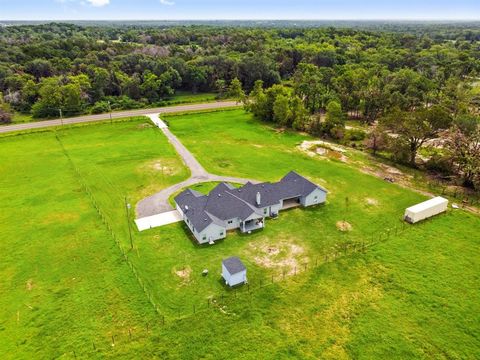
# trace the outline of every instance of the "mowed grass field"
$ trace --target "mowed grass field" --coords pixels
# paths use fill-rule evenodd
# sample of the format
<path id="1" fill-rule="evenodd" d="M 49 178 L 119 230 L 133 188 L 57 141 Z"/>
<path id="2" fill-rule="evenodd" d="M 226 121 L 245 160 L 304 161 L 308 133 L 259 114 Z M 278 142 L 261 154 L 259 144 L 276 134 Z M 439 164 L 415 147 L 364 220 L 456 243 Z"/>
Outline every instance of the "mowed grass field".
<path id="1" fill-rule="evenodd" d="M 265 230 L 245 236 L 234 233 L 214 246 L 197 246 L 181 223 L 139 233 L 133 228 L 134 249 L 127 254 L 158 308 L 156 313 L 78 180 L 89 188 L 124 249 L 130 246 L 124 199 L 133 205 L 143 197 L 188 177 L 188 173 L 162 134 L 141 118 L 119 123 L 74 127 L 58 132 L 59 143 L 52 132 L 0 138 L 3 153 L 10 155 L 1 159 L 0 268 L 0 357 L 88 357 L 123 356 L 129 358 L 323 358 L 478 358 L 480 354 L 480 264 L 480 218 L 459 210 L 408 228 L 361 253 L 352 253 L 333 259 L 344 245 L 374 241 L 380 232 L 401 227 L 403 209 L 425 197 L 363 173 L 340 161 L 309 157 L 298 150 L 297 145 L 308 137 L 297 133 L 280 131 L 258 122 L 240 110 L 167 117 L 171 129 L 211 173 L 276 181 L 292 168 L 329 189 L 328 204 L 308 209 L 294 209 L 281 213 L 278 220 L 268 220 Z M 250 285 L 233 291 L 225 288 L 219 276 L 221 259 L 231 255 L 240 256 L 247 266 Z M 78 179 L 61 149 L 60 141 L 82 176 Z M 348 232 L 340 232 L 336 224 L 346 220 L 353 228 Z M 199 191 L 207 191 L 211 184 L 198 187 Z M 209 269 L 209 276 L 201 276 L 202 269 Z"/>

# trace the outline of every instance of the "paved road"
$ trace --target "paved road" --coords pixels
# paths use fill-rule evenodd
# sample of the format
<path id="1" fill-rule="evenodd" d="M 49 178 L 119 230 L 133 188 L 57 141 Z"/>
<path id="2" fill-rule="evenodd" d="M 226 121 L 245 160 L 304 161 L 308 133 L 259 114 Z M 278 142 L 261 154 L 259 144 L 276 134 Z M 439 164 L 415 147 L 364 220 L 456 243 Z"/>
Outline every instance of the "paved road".
<path id="1" fill-rule="evenodd" d="M 168 128 L 164 127 L 160 127 L 162 131 L 176 150 L 185 164 L 191 170 L 191 177 L 184 181 L 176 184 L 142 200 L 137 204 L 136 209 L 137 217 L 142 218 L 151 216 L 170 211 L 173 209 L 169 202 L 170 196 L 176 192 L 184 188 L 198 183 L 207 182 L 230 182 L 244 184 L 249 181 L 253 183 L 259 183 L 256 180 L 240 178 L 220 176 L 208 173 L 190 152 Z"/>
<path id="2" fill-rule="evenodd" d="M 171 113 L 189 111 L 194 111 L 216 109 L 220 108 L 240 106 L 234 101 L 220 101 L 216 102 L 174 106 L 157 108 L 132 110 L 115 112 L 112 113 L 112 119 L 114 119 L 152 114 L 165 113 Z M 42 128 L 62 125 L 62 120 L 58 119 L 35 122 L 18 124 L 4 126 L 0 126 L 0 133 L 5 133 L 17 131 Z M 97 115 L 89 115 L 63 119 L 63 125 L 91 122 L 105 120 L 110 120 L 110 114 L 99 114 Z"/>

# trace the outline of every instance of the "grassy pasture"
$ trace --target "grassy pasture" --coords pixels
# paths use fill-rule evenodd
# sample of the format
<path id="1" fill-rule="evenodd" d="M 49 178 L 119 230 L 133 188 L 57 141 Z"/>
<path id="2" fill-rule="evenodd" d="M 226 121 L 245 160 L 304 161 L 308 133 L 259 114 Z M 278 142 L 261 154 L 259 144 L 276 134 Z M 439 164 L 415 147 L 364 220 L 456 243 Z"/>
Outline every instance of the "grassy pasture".
<path id="1" fill-rule="evenodd" d="M 0 357 L 19 350 L 19 357 L 73 357 L 72 348 L 79 357 L 106 356 L 213 359 L 224 358 L 366 358 L 475 358 L 480 356 L 479 235 L 480 219 L 460 210 L 412 227 L 361 254 L 348 255 L 313 269 L 315 262 L 334 252 L 345 243 L 369 241 L 386 228 L 399 226 L 403 208 L 425 197 L 362 173 L 339 160 L 308 157 L 295 147 L 308 136 L 290 132 L 282 132 L 254 120 L 241 110 L 167 117 L 172 130 L 211 173 L 276 181 L 292 168 L 325 186 L 330 192 L 327 205 L 308 209 L 294 209 L 281 213 L 278 220 L 268 220 L 265 230 L 244 236 L 234 232 L 216 246 L 197 246 L 181 223 L 139 233 L 133 230 L 134 249 L 127 254 L 153 296 L 166 323 L 155 313 L 88 200 L 51 132 L 1 138 L 0 145 L 8 156 L 0 164 L 1 180 L 0 307 Z M 188 173 L 162 134 L 140 118 L 128 122 L 74 127 L 62 130 L 58 136 L 125 248 L 130 247 L 124 199 L 133 204 L 145 196 L 188 177 Z M 220 282 L 220 260 L 230 255 L 239 255 L 247 265 L 252 292 L 246 286 L 233 293 Z M 347 221 L 353 228 L 348 233 L 337 230 L 337 221 Z M 208 298 L 226 296 L 207 309 Z M 91 337 L 102 339 L 93 352 Z M 271 282 L 272 274 L 276 282 L 258 290 L 258 284 Z M 111 346 L 111 334 L 118 334 L 117 345 Z M 198 191 L 208 191 L 213 184 L 203 184 Z M 282 272 L 299 272 L 282 280 Z M 132 341 L 127 338 L 129 327 L 134 328 Z M 211 271 L 206 278 L 200 274 L 205 267 Z M 145 323 L 154 323 L 147 334 Z M 69 318 L 76 319 L 73 331 Z M 82 280 L 78 287 L 73 278 Z"/>

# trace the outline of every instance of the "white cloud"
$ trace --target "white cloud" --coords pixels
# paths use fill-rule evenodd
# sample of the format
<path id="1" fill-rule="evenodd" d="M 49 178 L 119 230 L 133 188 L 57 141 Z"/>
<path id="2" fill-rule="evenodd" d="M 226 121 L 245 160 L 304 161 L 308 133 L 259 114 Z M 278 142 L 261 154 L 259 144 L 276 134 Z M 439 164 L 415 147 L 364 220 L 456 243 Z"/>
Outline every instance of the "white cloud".
<path id="1" fill-rule="evenodd" d="M 168 6 L 175 5 L 175 2 L 174 1 L 166 0 L 160 0 L 160 3 L 164 5 L 170 5 Z"/>
<path id="2" fill-rule="evenodd" d="M 110 0 L 87 0 L 87 2 L 91 4 L 93 6 L 98 7 L 102 7 L 108 5 L 110 2 Z"/>

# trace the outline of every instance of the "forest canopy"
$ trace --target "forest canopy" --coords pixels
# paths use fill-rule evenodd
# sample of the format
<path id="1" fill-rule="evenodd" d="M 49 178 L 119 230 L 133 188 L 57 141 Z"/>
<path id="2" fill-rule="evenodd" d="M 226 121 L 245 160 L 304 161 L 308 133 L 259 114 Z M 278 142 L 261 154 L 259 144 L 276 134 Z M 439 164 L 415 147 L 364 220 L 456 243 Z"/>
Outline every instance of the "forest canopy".
<path id="1" fill-rule="evenodd" d="M 480 186 L 480 171 L 476 163 L 460 157 L 476 157 L 476 150 L 468 147 L 477 141 L 478 131 L 466 131 L 461 125 L 467 118 L 478 129 L 480 106 L 480 25 L 473 23 L 444 24 L 398 23 L 342 23 L 336 26 L 274 22 L 269 26 L 263 25 L 220 23 L 160 25 L 143 22 L 127 24 L 109 23 L 14 25 L 0 27 L 0 122 L 9 123 L 14 113 L 26 113 L 38 119 L 162 105 L 179 91 L 198 92 L 216 92 L 218 98 L 227 97 L 243 101 L 247 109 L 260 119 L 316 135 L 343 141 L 364 139 L 367 134 L 345 128 L 347 119 L 356 119 L 372 127 L 365 144 L 375 153 L 387 149 L 396 161 L 416 166 L 418 153 L 424 144 L 442 134 L 454 139 L 444 144 L 458 144 L 462 140 L 466 148 L 452 146 L 449 165 L 433 164 L 432 168 L 441 168 L 445 173 L 457 167 L 457 173 L 465 174 L 464 181 L 469 186 Z"/>

